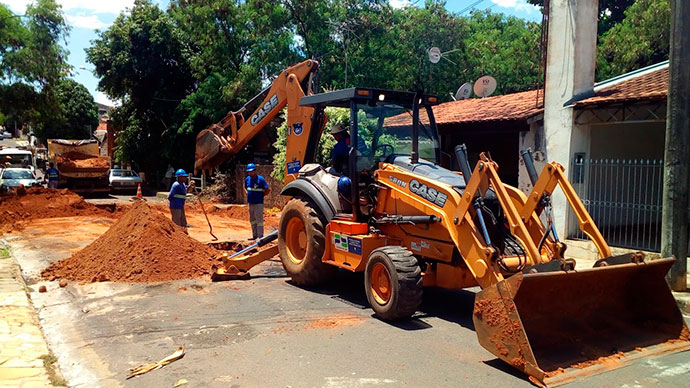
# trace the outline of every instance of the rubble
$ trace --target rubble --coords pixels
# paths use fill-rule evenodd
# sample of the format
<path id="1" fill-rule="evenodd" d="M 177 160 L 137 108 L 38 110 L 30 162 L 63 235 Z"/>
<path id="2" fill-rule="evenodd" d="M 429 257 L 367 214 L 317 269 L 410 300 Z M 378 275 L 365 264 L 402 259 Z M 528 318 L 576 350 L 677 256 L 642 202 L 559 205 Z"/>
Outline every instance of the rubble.
<path id="1" fill-rule="evenodd" d="M 110 164 L 107 158 L 90 155 L 74 151 L 73 151 L 62 154 L 56 156 L 58 169 L 71 168 L 76 168 L 80 169 L 85 168 L 109 168 Z"/>
<path id="2" fill-rule="evenodd" d="M 192 278 L 207 277 L 212 264 L 217 263 L 218 251 L 188 236 L 182 228 L 176 225 L 165 215 L 144 202 L 136 202 L 110 229 L 92 243 L 68 258 L 51 264 L 41 275 L 48 280 L 66 279 L 83 282 L 109 281 L 122 282 L 156 282 Z"/>
<path id="3" fill-rule="evenodd" d="M 33 219 L 76 216 L 96 215 L 103 216 L 113 216 L 113 213 L 86 202 L 82 197 L 66 189 L 49 189 L 38 187 L 26 189 L 26 195 L 8 195 L 0 197 L 0 233 L 7 233 L 13 230 L 20 230 L 24 228 L 26 221 Z"/>

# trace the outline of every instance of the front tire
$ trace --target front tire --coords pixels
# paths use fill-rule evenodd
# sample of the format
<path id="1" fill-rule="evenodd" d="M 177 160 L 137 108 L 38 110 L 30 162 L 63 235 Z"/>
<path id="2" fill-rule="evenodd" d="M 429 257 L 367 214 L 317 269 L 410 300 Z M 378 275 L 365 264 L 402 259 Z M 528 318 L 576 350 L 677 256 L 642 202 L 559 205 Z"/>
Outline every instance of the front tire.
<path id="1" fill-rule="evenodd" d="M 282 211 L 278 236 L 278 242 L 281 261 L 285 270 L 295 284 L 301 286 L 313 286 L 323 283 L 331 276 L 335 268 L 322 262 L 326 242 L 325 235 L 325 221 L 318 215 L 312 202 L 301 198 L 292 198 Z"/>
<path id="2" fill-rule="evenodd" d="M 386 246 L 375 250 L 370 254 L 365 271 L 365 289 L 368 301 L 377 316 L 384 320 L 394 320 L 408 318 L 413 315 L 421 304 L 423 293 L 421 269 L 415 256 L 403 246 Z"/>

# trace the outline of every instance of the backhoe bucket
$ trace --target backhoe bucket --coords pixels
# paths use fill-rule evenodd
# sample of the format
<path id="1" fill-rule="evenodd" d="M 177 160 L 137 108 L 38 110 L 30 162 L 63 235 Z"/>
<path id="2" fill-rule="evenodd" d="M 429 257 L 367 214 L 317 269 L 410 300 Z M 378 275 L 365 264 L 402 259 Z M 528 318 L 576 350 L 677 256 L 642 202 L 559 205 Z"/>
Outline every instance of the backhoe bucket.
<path id="1" fill-rule="evenodd" d="M 219 136 L 209 129 L 205 129 L 198 134 L 196 140 L 195 163 L 194 170 L 201 170 L 212 169 L 216 167 L 225 159 L 224 148 L 222 145 L 222 141 Z"/>
<path id="2" fill-rule="evenodd" d="M 575 271 L 561 271 L 525 274 L 518 273 L 492 287 L 488 287 L 476 295 L 473 317 L 475 328 L 480 344 L 496 356 L 527 374 L 532 382 L 541 386 L 558 386 L 582 377 L 614 369 L 640 358 L 690 349 L 690 334 L 664 278 L 675 259 L 669 258 L 640 263 L 619 264 Z"/>

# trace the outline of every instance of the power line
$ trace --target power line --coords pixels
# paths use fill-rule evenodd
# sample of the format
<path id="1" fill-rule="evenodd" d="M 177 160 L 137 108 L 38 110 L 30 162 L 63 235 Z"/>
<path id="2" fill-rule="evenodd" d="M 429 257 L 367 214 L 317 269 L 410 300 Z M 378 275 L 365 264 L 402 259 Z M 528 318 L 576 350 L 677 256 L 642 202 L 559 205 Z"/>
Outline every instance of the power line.
<path id="1" fill-rule="evenodd" d="M 459 12 L 460 15 L 472 9 L 477 5 L 481 3 L 486 0 L 478 0 L 476 1 L 470 5 L 463 9 Z"/>

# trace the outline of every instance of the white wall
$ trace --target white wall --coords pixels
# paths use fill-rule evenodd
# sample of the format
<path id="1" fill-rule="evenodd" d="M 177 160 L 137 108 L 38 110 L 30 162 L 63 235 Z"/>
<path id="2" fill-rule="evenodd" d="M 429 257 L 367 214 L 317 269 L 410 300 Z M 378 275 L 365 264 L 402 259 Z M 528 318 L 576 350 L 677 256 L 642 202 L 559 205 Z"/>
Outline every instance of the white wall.
<path id="1" fill-rule="evenodd" d="M 552 0 L 550 4 L 547 63 L 545 89 L 544 134 L 546 145 L 546 160 L 559 162 L 569 171 L 574 153 L 584 150 L 589 143 L 587 127 L 574 126 L 573 108 L 565 105 L 575 96 L 592 91 L 594 81 L 598 4 L 598 0 Z M 566 230 L 567 202 L 559 190 L 553 197 L 554 219 L 559 235 L 564 236 Z"/>

